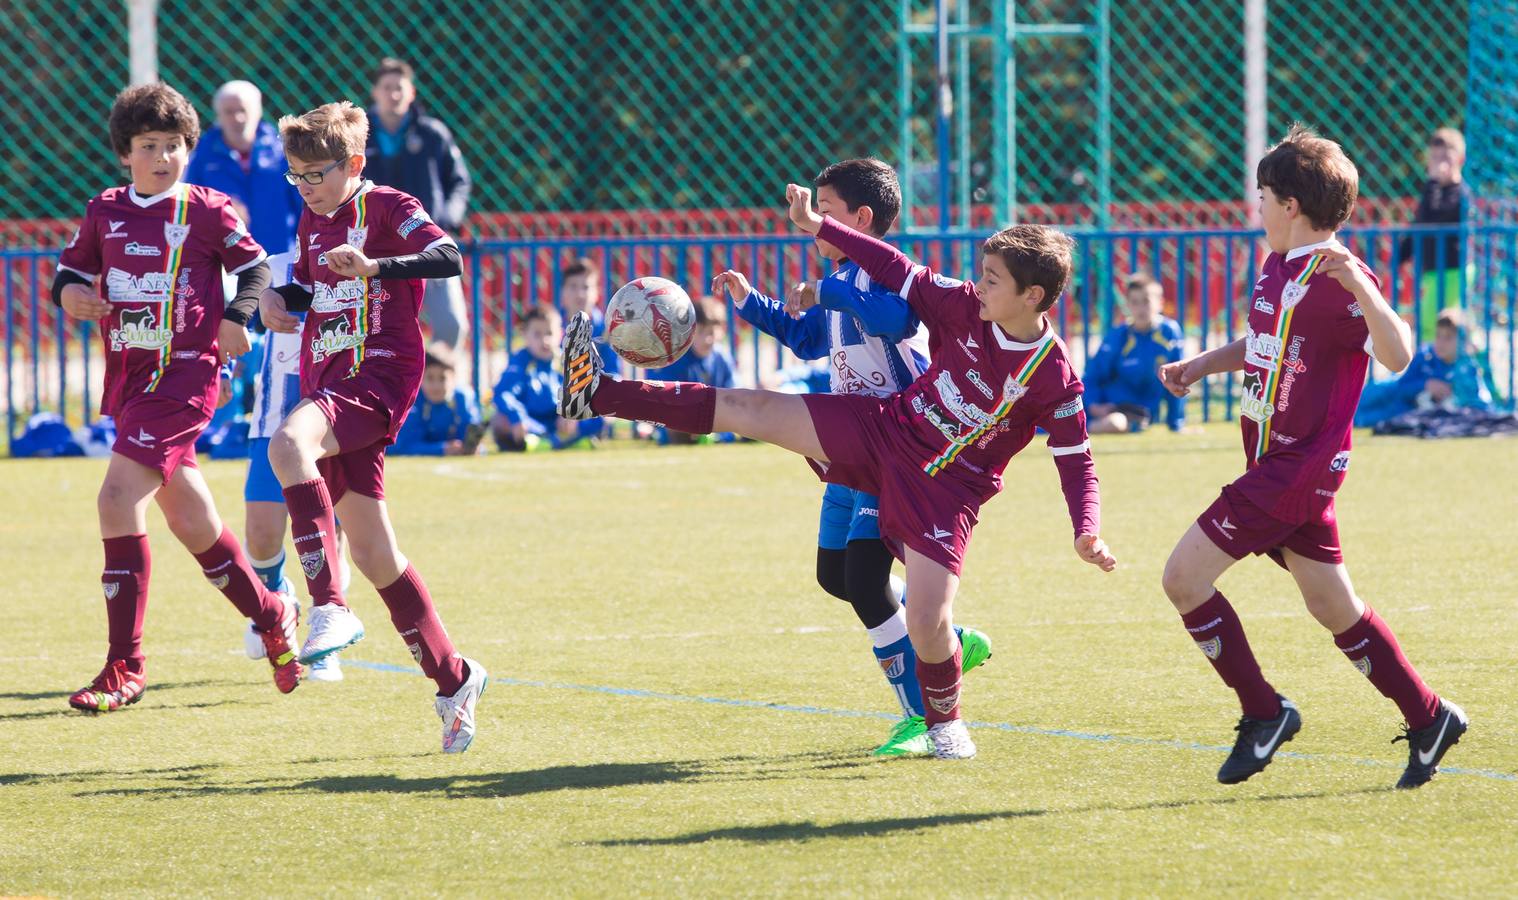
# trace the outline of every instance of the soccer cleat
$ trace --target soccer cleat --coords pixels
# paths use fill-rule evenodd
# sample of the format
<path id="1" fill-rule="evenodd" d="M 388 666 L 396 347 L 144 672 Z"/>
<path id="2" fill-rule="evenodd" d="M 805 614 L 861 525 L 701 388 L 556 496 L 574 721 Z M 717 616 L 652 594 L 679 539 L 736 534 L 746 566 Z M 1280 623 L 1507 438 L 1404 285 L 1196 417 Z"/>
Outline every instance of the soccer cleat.
<path id="1" fill-rule="evenodd" d="M 990 658 L 992 654 L 991 643 L 987 635 L 973 628 L 954 626 L 960 637 L 962 658 L 961 669 L 962 674 L 967 673 L 978 667 Z"/>
<path id="2" fill-rule="evenodd" d="M 313 606 L 310 616 L 310 626 L 307 638 L 300 652 L 300 661 L 309 665 L 323 657 L 352 645 L 364 637 L 364 629 L 358 617 L 347 607 L 334 603 Z"/>
<path id="3" fill-rule="evenodd" d="M 330 653 L 316 660 L 310 664 L 306 674 L 306 680 L 317 682 L 335 682 L 340 681 L 344 678 L 338 653 Z"/>
<path id="4" fill-rule="evenodd" d="M 475 714 L 478 698 L 483 694 L 488 683 L 487 673 L 478 662 L 464 658 L 468 673 L 464 683 L 454 695 L 446 697 L 441 696 L 435 697 L 435 710 L 442 720 L 442 745 L 444 753 L 462 753 L 471 746 L 476 730 Z"/>
<path id="5" fill-rule="evenodd" d="M 70 706 L 83 712 L 95 714 L 115 711 L 138 701 L 145 690 L 145 673 L 132 671 L 125 660 L 115 660 L 109 662 L 90 685 L 74 693 L 69 699 Z"/>
<path id="6" fill-rule="evenodd" d="M 1393 739 L 1393 743 L 1404 740 L 1409 743 L 1409 763 L 1395 787 L 1401 789 L 1412 789 L 1427 783 L 1438 770 L 1438 765 L 1447 750 L 1458 742 L 1469 726 L 1469 719 L 1462 709 L 1449 701 L 1441 699 L 1438 713 L 1433 723 L 1422 729 L 1405 729 L 1404 735 Z"/>
<path id="7" fill-rule="evenodd" d="M 267 658 L 272 668 L 275 685 L 281 693 L 290 693 L 299 685 L 303 672 L 294 649 L 297 639 L 297 630 L 299 622 L 299 606 L 293 598 L 281 594 L 277 595 L 284 605 L 284 613 L 278 628 L 258 633 Z"/>
<path id="8" fill-rule="evenodd" d="M 263 659 L 267 657 L 261 636 L 251 622 L 246 623 L 244 633 L 245 654 L 251 659 Z M 293 584 L 285 577 L 281 583 L 279 593 L 288 598 L 294 603 L 297 621 L 301 610 L 299 601 L 295 597 Z M 293 634 L 290 642 L 295 643 Z"/>
<path id="9" fill-rule="evenodd" d="M 1243 716 L 1235 727 L 1238 736 L 1230 754 L 1218 772 L 1218 781 L 1224 784 L 1241 783 L 1268 766 L 1278 748 L 1297 734 L 1301 726 L 1301 717 L 1293 703 L 1278 694 L 1281 710 L 1277 717 L 1269 720 L 1261 720 Z"/>
<path id="10" fill-rule="evenodd" d="M 909 716 L 901 719 L 896 723 L 886 741 L 872 752 L 873 756 L 885 758 L 895 757 L 931 755 L 934 751 L 934 746 L 927 734 L 927 728 L 922 716 Z"/>
<path id="11" fill-rule="evenodd" d="M 976 756 L 977 748 L 969 734 L 967 727 L 962 719 L 955 719 L 939 723 L 927 730 L 927 735 L 932 744 L 934 756 L 939 759 L 968 759 Z"/>
<path id="12" fill-rule="evenodd" d="M 563 348 L 562 371 L 563 386 L 557 414 L 566 419 L 581 420 L 596 416 L 591 409 L 590 399 L 599 385 L 604 364 L 593 342 L 593 331 L 589 316 L 584 311 L 575 314 L 566 329 Z"/>

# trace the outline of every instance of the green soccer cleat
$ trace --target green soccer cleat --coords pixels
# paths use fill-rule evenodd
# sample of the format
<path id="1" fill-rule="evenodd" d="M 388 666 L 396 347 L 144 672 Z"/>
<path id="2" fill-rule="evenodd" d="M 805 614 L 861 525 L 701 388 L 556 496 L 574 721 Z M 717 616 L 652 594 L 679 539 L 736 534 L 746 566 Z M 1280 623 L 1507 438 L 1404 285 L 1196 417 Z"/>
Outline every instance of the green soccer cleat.
<path id="1" fill-rule="evenodd" d="M 896 723 L 886 741 L 874 750 L 872 756 L 886 758 L 913 756 L 925 756 L 934 754 L 934 746 L 928 736 L 924 719 L 918 715 L 903 718 Z"/>
<path id="2" fill-rule="evenodd" d="M 991 643 L 987 635 L 975 629 L 967 627 L 958 627 L 962 650 L 962 661 L 961 668 L 962 674 L 967 673 L 980 666 L 991 657 L 992 653 Z"/>

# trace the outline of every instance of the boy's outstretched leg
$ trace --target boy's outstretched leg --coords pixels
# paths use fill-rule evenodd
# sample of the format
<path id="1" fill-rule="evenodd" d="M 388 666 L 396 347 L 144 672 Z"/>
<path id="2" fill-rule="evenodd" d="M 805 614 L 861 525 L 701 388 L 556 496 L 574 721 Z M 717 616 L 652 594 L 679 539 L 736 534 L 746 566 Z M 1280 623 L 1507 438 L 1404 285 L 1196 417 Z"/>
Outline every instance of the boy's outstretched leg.
<path id="1" fill-rule="evenodd" d="M 344 523 L 356 567 L 372 582 L 388 607 L 395 628 L 426 676 L 436 683 L 435 709 L 443 723 L 442 745 L 445 753 L 457 753 L 467 750 L 475 737 L 475 707 L 487 684 L 487 675 L 480 663 L 460 656 L 440 619 L 424 582 L 411 564 L 399 552 L 384 501 L 350 491 L 338 501 L 338 513 Z"/>
<path id="2" fill-rule="evenodd" d="M 1403 740 L 1410 742 L 1408 764 L 1396 787 L 1407 789 L 1421 786 L 1431 779 L 1444 755 L 1468 729 L 1468 717 L 1457 705 L 1442 699 L 1429 688 L 1403 653 L 1393 632 L 1377 613 L 1356 596 L 1344 565 L 1319 561 L 1285 550 L 1284 559 L 1302 593 L 1308 609 L 1318 621 L 1334 635 L 1334 643 L 1379 692 L 1397 705 L 1406 724 Z"/>
<path id="3" fill-rule="evenodd" d="M 1238 733 L 1232 751 L 1218 773 L 1218 781 L 1227 784 L 1242 782 L 1267 767 L 1280 745 L 1292 739 L 1301 727 L 1300 714 L 1292 703 L 1279 695 L 1261 673 L 1236 612 L 1214 585 L 1218 577 L 1236 560 L 1216 545 L 1194 522 L 1170 555 L 1163 574 L 1164 589 L 1181 616 L 1185 628 L 1225 683 L 1238 694 L 1243 713 L 1235 729 Z"/>

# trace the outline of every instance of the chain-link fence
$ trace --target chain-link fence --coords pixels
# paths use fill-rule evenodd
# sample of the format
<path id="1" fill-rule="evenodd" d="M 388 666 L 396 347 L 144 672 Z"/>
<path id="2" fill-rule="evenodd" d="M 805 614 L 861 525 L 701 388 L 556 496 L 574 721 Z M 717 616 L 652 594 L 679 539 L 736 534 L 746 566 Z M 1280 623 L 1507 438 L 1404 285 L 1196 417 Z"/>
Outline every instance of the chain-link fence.
<path id="1" fill-rule="evenodd" d="M 471 227 L 477 234 L 750 233 L 781 229 L 776 188 L 842 156 L 870 154 L 910 166 L 916 222 L 936 225 L 939 87 L 933 29 L 939 0 L 764 0 L 440 1 L 422 7 L 393 0 L 300 3 L 293 0 L 159 0 L 157 18 L 159 76 L 190 96 L 210 124 L 210 96 L 228 78 L 248 78 L 263 87 L 270 117 L 341 97 L 367 102 L 369 69 L 385 54 L 408 58 L 417 65 L 421 102 L 453 128 L 476 179 Z M 1114 225 L 1238 224 L 1245 221 L 1245 2 L 1210 0 L 942 0 L 952 26 L 948 78 L 957 114 L 948 133 L 952 199 L 974 213 L 960 218 L 979 227 L 1001 218 L 996 198 L 1012 195 L 1023 218 Z M 1265 24 L 1267 133 L 1277 135 L 1298 118 L 1341 140 L 1359 164 L 1369 221 L 1402 220 L 1421 180 L 1421 147 L 1430 129 L 1464 125 L 1468 76 L 1470 14 L 1477 9 L 1477 35 L 1512 35 L 1518 15 L 1511 0 L 1409 3 L 1404 0 L 1270 0 Z M 0 40 L 12 53 L 9 99 L 0 108 L 0 241 L 12 245 L 57 240 L 88 196 L 121 179 L 104 135 L 110 98 L 128 79 L 127 0 L 9 0 L 0 6 Z M 1012 177 L 997 162 L 998 151 L 1016 159 Z M 1481 132 L 1511 142 L 1512 129 Z M 1487 41 L 1511 62 L 1511 46 Z"/>

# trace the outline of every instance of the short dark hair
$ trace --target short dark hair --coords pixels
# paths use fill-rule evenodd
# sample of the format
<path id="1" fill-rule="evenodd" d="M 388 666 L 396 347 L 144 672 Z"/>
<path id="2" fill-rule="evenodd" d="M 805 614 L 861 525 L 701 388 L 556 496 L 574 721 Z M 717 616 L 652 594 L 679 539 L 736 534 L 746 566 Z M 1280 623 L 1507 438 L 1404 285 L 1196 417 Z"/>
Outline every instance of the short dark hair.
<path id="1" fill-rule="evenodd" d="M 187 99 L 170 86 L 160 82 L 129 87 L 118 94 L 112 106 L 108 122 L 109 133 L 112 147 L 118 156 L 130 155 L 132 138 L 147 132 L 157 131 L 178 134 L 184 138 L 188 150 L 194 148 L 200 135 L 200 125 L 198 115 Z"/>
<path id="2" fill-rule="evenodd" d="M 1315 229 L 1331 231 L 1338 229 L 1352 214 L 1358 194 L 1358 171 L 1337 142 L 1323 138 L 1300 123 L 1294 123 L 1284 138 L 1267 152 L 1257 165 L 1256 178 L 1262 188 L 1269 187 L 1279 200 L 1296 199 L 1302 212 Z"/>
<path id="3" fill-rule="evenodd" d="M 1023 289 L 1036 285 L 1044 288 L 1045 296 L 1037 309 L 1041 312 L 1049 310 L 1064 291 L 1069 281 L 1073 267 L 1073 240 L 1061 231 L 1044 225 L 1020 224 L 999 231 L 984 242 L 982 249 L 984 253 L 997 255 Z"/>
<path id="4" fill-rule="evenodd" d="M 426 348 L 424 368 L 441 368 L 451 373 L 457 371 L 453 352 L 446 344 L 438 343 Z"/>
<path id="5" fill-rule="evenodd" d="M 415 74 L 413 66 L 404 60 L 394 57 L 387 57 L 382 59 L 373 72 L 371 78 L 371 85 L 375 85 L 384 77 L 390 75 L 397 75 L 409 81 L 415 82 Z"/>
<path id="6" fill-rule="evenodd" d="M 1465 324 L 1465 316 L 1463 310 L 1458 307 L 1451 307 L 1441 310 L 1436 316 L 1436 328 L 1445 328 L 1460 332 L 1464 330 Z"/>
<path id="7" fill-rule="evenodd" d="M 594 261 L 587 257 L 578 257 L 561 270 L 560 279 L 561 284 L 570 277 L 581 276 L 586 276 L 593 279 L 599 270 Z"/>
<path id="8" fill-rule="evenodd" d="M 814 181 L 816 187 L 830 186 L 843 201 L 849 211 L 853 212 L 864 206 L 869 206 L 873 213 L 871 232 L 877 236 L 885 236 L 900 214 L 902 203 L 900 185 L 894 169 L 883 161 L 872 158 L 856 158 L 831 164 L 818 173 Z"/>
<path id="9" fill-rule="evenodd" d="M 562 319 L 556 307 L 545 305 L 531 307 L 522 317 L 522 326 L 524 330 L 532 322 L 539 321 L 552 326 L 554 319 Z"/>
<path id="10" fill-rule="evenodd" d="M 1428 142 L 1428 146 L 1432 148 L 1447 148 L 1457 153 L 1463 157 L 1466 151 L 1466 142 L 1462 133 L 1457 129 L 1450 127 L 1441 127 L 1433 132 Z"/>
<path id="11" fill-rule="evenodd" d="M 1149 290 L 1163 290 L 1160 282 L 1146 272 L 1132 272 L 1124 279 L 1124 294 L 1140 289 Z"/>
<path id="12" fill-rule="evenodd" d="M 695 320 L 695 325 L 708 325 L 725 326 L 727 322 L 727 311 L 725 302 L 713 296 L 702 296 L 694 302 Z"/>

